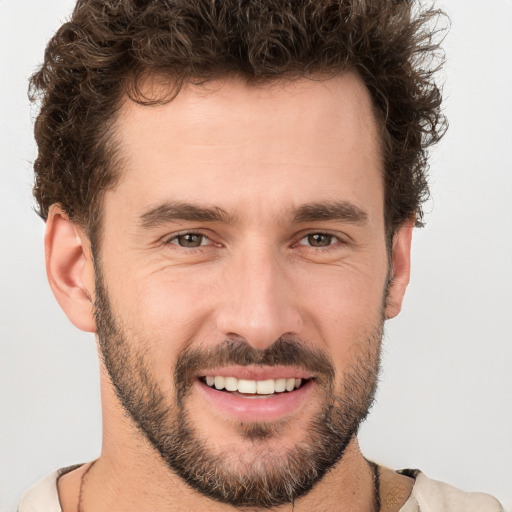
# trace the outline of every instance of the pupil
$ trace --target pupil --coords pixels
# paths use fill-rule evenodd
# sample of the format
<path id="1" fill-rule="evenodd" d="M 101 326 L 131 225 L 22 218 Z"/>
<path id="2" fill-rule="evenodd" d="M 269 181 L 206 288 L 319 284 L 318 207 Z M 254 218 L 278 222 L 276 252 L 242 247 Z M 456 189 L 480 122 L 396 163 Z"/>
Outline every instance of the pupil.
<path id="1" fill-rule="evenodd" d="M 184 234 L 186 235 L 181 235 L 179 239 L 179 244 L 184 247 L 197 247 L 201 245 L 202 239 L 202 235 L 192 234 Z"/>
<path id="2" fill-rule="evenodd" d="M 308 242 L 309 242 L 311 246 L 320 247 L 330 246 L 332 240 L 332 236 L 323 234 L 313 234 L 308 236 Z"/>

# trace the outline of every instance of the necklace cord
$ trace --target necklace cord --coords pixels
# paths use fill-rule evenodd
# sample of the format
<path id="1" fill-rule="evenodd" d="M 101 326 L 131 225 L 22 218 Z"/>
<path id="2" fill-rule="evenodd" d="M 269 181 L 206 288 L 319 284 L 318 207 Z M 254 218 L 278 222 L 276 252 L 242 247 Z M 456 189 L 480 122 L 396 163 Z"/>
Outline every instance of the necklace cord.
<path id="1" fill-rule="evenodd" d="M 92 461 L 89 466 L 83 474 L 81 478 L 78 500 L 77 511 L 80 512 L 84 512 L 83 503 L 83 495 L 85 484 L 86 477 L 89 472 L 96 462 L 97 460 Z"/>
<path id="2" fill-rule="evenodd" d="M 380 472 L 379 467 L 376 463 L 367 460 L 368 463 L 372 471 L 373 475 L 373 508 L 375 512 L 380 512 L 381 508 L 380 484 Z"/>

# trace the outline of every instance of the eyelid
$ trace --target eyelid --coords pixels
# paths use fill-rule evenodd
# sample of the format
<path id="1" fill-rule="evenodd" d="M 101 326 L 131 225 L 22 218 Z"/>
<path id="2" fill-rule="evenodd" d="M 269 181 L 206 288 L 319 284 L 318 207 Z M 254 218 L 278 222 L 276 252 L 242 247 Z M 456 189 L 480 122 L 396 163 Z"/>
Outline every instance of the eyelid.
<path id="1" fill-rule="evenodd" d="M 202 230 L 188 229 L 189 230 L 184 230 L 174 233 L 167 235 L 161 239 L 163 245 L 171 245 L 175 246 L 180 249 L 189 251 L 198 250 L 211 245 L 220 245 L 212 240 L 212 237 L 207 234 Z M 203 237 L 211 243 L 206 244 L 202 244 L 196 247 L 183 247 L 178 244 L 172 242 L 181 236 L 185 236 L 186 235 L 195 235 Z"/>
<path id="2" fill-rule="evenodd" d="M 349 237 L 338 232 L 322 229 L 311 229 L 297 235 L 296 240 L 292 245 L 292 247 L 299 246 L 308 247 L 314 250 L 319 251 L 332 249 L 337 247 L 340 245 L 346 245 L 350 243 Z M 161 239 L 163 245 L 173 245 L 181 249 L 189 251 L 195 250 L 199 250 L 205 247 L 213 245 L 220 247 L 222 244 L 214 241 L 210 235 L 199 229 L 186 229 L 165 236 Z M 301 244 L 300 242 L 309 236 L 315 234 L 326 235 L 334 238 L 337 242 L 324 247 L 316 247 L 305 244 Z M 185 235 L 196 235 L 201 236 L 210 242 L 210 243 L 196 247 L 183 247 L 176 243 L 172 242 L 178 238 Z"/>
<path id="3" fill-rule="evenodd" d="M 298 235 L 296 241 L 292 246 L 299 246 L 306 247 L 313 250 L 318 251 L 322 251 L 332 250 L 340 247 L 340 245 L 346 245 L 350 242 L 349 237 L 342 234 L 338 232 L 334 232 L 329 230 L 317 229 L 315 230 L 313 229 L 306 232 L 303 232 Z M 316 234 L 325 235 L 336 239 L 336 243 L 330 244 L 324 247 L 318 247 L 312 246 L 308 244 L 301 244 L 302 241 L 308 237 Z"/>

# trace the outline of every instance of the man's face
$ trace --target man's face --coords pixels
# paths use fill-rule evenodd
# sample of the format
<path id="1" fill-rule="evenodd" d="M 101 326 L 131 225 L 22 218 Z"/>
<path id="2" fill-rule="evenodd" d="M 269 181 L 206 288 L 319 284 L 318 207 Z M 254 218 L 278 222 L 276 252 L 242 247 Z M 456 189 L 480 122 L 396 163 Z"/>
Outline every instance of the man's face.
<path id="1" fill-rule="evenodd" d="M 386 310 L 386 295 L 392 304 L 402 299 L 390 279 L 384 224 L 382 170 L 377 131 L 367 90 L 358 78 L 349 74 L 325 81 L 300 81 L 258 87 L 231 80 L 198 87 L 188 86 L 173 101 L 163 106 L 145 107 L 126 101 L 116 125 L 123 163 L 121 181 L 104 198 L 103 237 L 96 257 L 96 316 L 101 349 L 108 370 L 122 404 L 144 435 L 161 454 L 168 465 L 197 489 L 215 499 L 232 503 L 272 506 L 291 500 L 303 494 L 339 460 L 371 404 L 376 384 L 383 318 L 395 313 Z"/>

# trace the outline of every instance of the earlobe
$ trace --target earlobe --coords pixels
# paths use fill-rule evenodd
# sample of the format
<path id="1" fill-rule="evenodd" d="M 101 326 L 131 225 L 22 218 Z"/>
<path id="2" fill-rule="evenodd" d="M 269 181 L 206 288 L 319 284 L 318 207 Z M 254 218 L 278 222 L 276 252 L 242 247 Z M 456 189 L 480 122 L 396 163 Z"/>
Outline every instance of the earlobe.
<path id="1" fill-rule="evenodd" d="M 390 319 L 396 317 L 399 313 L 401 309 L 402 303 L 410 277 L 411 245 L 414 222 L 411 221 L 406 223 L 398 229 L 393 238 L 392 259 L 390 273 L 390 281 L 385 310 L 386 319 Z"/>
<path id="2" fill-rule="evenodd" d="M 50 210 L 46 225 L 45 243 L 46 269 L 49 282 L 56 299 L 72 323 L 81 330 L 89 332 L 95 332 L 96 328 L 93 311 L 94 275 L 94 269 L 88 240 L 83 231 L 75 224 L 68 217 L 58 205 L 53 205 Z"/>

